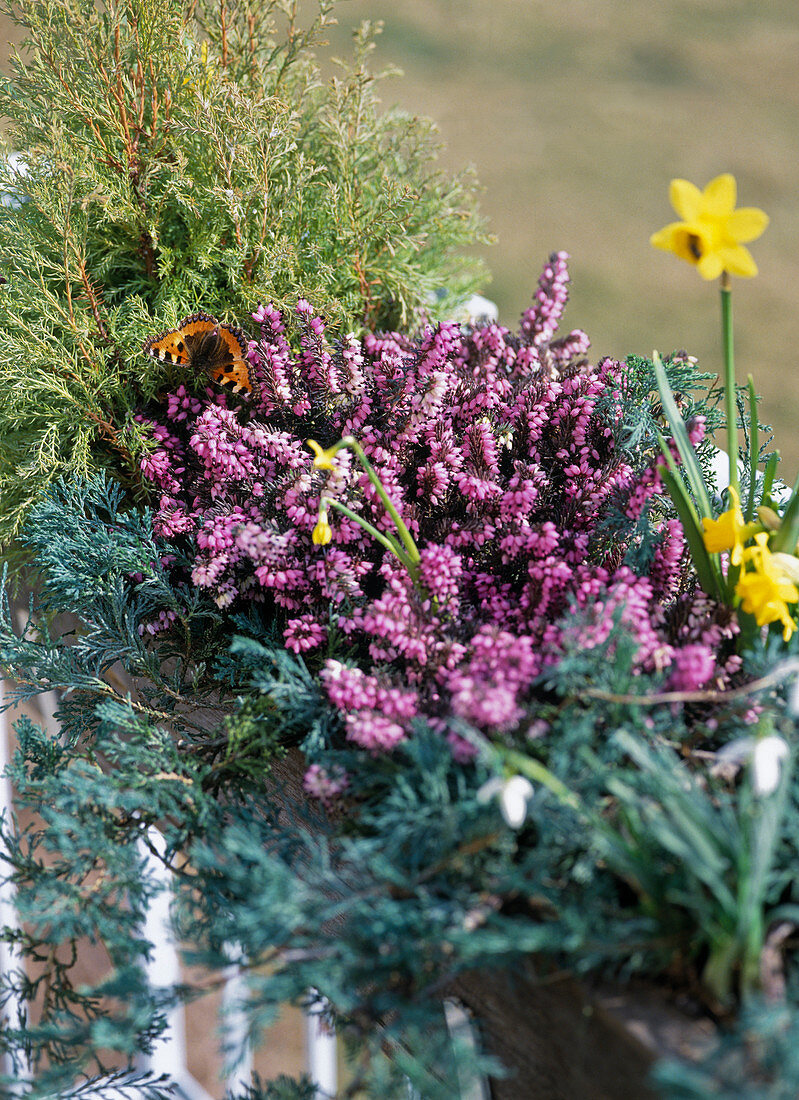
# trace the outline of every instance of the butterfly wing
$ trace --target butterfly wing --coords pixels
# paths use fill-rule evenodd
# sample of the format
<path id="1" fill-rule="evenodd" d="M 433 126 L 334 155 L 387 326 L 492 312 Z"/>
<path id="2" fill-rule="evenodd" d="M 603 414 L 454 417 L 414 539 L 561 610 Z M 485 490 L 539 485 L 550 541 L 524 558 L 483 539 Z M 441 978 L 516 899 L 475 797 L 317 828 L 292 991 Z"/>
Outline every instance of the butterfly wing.
<path id="1" fill-rule="evenodd" d="M 216 329 L 214 345 L 210 352 L 205 368 L 210 377 L 218 384 L 230 390 L 234 393 L 251 392 L 253 388 L 249 365 L 246 357 L 247 341 L 244 332 L 237 327 L 227 324 L 219 324 Z"/>
<path id="2" fill-rule="evenodd" d="M 198 348 L 205 338 L 215 330 L 217 323 L 213 317 L 204 313 L 197 313 L 183 319 L 174 330 L 168 330 L 145 341 L 142 351 L 163 362 L 168 362 L 174 365 L 187 366 L 194 365 Z"/>
<path id="3" fill-rule="evenodd" d="M 208 314 L 201 312 L 184 318 L 174 330 L 169 330 L 147 340 L 143 346 L 143 351 L 163 362 L 167 362 L 199 372 L 203 371 L 214 381 L 236 393 L 253 391 L 249 366 L 246 359 L 247 343 L 244 332 L 235 326 L 219 322 Z"/>

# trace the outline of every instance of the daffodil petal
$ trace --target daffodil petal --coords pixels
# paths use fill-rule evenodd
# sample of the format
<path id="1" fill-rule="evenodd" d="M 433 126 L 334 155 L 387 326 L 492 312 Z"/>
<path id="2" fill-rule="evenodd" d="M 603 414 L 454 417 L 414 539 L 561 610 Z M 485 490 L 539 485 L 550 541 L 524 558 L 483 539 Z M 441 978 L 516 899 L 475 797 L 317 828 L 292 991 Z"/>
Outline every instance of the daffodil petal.
<path id="1" fill-rule="evenodd" d="M 710 181 L 702 192 L 688 180 L 674 178 L 670 184 L 670 201 L 684 221 L 670 224 L 651 236 L 650 242 L 653 247 L 672 252 L 679 258 L 695 266 L 704 280 L 714 280 L 725 272 L 744 277 L 752 277 L 757 274 L 757 266 L 742 242 L 753 240 L 763 232 L 769 220 L 763 211 L 753 207 L 734 210 L 737 194 L 735 177 L 727 172 Z"/>
<path id="2" fill-rule="evenodd" d="M 684 228 L 683 223 L 679 222 L 673 222 L 650 236 L 650 243 L 653 247 L 669 251 L 674 251 L 674 240 L 675 232 Z"/>
<path id="3" fill-rule="evenodd" d="M 686 222 L 692 222 L 698 217 L 702 208 L 702 202 L 703 196 L 698 187 L 689 181 L 682 179 L 673 179 L 670 184 L 669 197 L 671 204 L 676 213 Z"/>
<path id="4" fill-rule="evenodd" d="M 727 228 L 731 236 L 739 242 L 748 242 L 756 239 L 764 232 L 768 225 L 770 220 L 767 214 L 758 208 L 741 208 L 734 211 L 730 216 Z"/>
<path id="5" fill-rule="evenodd" d="M 732 275 L 743 277 L 753 277 L 757 275 L 758 269 L 753 258 L 747 249 L 742 245 L 737 247 L 722 249 L 717 253 L 722 270 L 726 270 Z"/>
<path id="6" fill-rule="evenodd" d="M 726 268 L 719 252 L 715 251 L 702 256 L 696 265 L 700 275 L 707 280 L 713 280 L 719 277 L 724 269 Z"/>
<path id="7" fill-rule="evenodd" d="M 724 173 L 711 180 L 706 186 L 702 195 L 703 203 L 703 214 L 711 216 L 727 218 L 734 212 L 737 195 L 737 188 L 735 177 L 729 173 Z"/>
<path id="8" fill-rule="evenodd" d="M 308 439 L 305 444 L 313 451 L 315 456 L 313 462 L 315 468 L 330 470 L 335 470 L 331 457 L 332 448 L 325 450 L 314 439 Z"/>

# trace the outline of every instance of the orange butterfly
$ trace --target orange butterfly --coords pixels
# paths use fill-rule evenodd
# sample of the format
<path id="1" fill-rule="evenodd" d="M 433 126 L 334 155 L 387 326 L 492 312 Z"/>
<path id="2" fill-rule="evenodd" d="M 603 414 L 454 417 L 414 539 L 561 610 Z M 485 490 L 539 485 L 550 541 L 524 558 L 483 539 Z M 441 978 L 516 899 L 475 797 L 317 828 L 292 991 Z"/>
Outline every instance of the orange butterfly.
<path id="1" fill-rule="evenodd" d="M 205 372 L 212 380 L 236 393 L 253 391 L 253 383 L 249 365 L 246 358 L 247 340 L 243 331 L 238 327 L 218 321 L 204 312 L 199 312 L 182 319 L 176 328 L 150 338 L 143 344 L 143 352 L 163 362 L 167 361 L 200 372 Z"/>

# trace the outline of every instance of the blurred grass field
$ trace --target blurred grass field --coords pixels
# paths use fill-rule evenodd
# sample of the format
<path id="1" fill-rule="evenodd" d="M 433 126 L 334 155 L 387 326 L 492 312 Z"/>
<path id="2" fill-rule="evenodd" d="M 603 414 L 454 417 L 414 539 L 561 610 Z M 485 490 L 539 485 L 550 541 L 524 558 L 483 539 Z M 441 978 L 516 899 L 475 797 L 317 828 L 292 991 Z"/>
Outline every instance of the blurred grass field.
<path id="1" fill-rule="evenodd" d="M 499 304 L 501 321 L 512 326 L 527 303 L 545 257 L 561 248 L 571 253 L 572 293 L 565 323 L 587 330 L 596 356 L 688 349 L 707 371 L 720 366 L 718 286 L 703 282 L 691 267 L 648 245 L 650 233 L 675 219 L 667 197 L 669 179 L 680 175 L 702 186 L 718 173 L 731 170 L 739 182 L 739 205 L 759 205 L 771 216 L 771 226 L 750 248 L 761 271 L 755 280 L 734 280 L 737 368 L 740 382 L 751 372 L 764 399 L 761 418 L 773 425 L 785 463 L 782 476 L 792 481 L 799 466 L 799 362 L 799 188 L 799 4 L 794 0 L 773 0 L 765 5 L 743 0 L 562 0 L 557 4 L 528 0 L 348 0 L 338 9 L 341 48 L 346 27 L 366 18 L 385 21 L 375 60 L 400 66 L 405 76 L 382 84 L 382 101 L 436 119 L 447 147 L 443 161 L 452 168 L 473 163 L 483 188 L 482 208 L 497 239 L 484 253 L 494 276 L 485 292 Z"/>
<path id="2" fill-rule="evenodd" d="M 570 252 L 573 292 L 565 323 L 588 331 L 596 357 L 687 348 L 705 369 L 717 371 L 720 361 L 718 286 L 704 283 L 689 266 L 649 246 L 649 234 L 674 219 L 666 194 L 670 178 L 681 175 L 702 186 L 720 171 L 732 171 L 739 181 L 739 204 L 762 206 L 773 220 L 764 237 L 751 246 L 761 275 L 734 283 L 738 380 L 751 372 L 764 399 L 762 418 L 774 425 L 786 465 L 782 475 L 792 481 L 799 463 L 799 368 L 795 362 L 799 331 L 799 10 L 798 0 L 661 0 L 563 0 L 556 4 L 532 0 L 340 0 L 332 43 L 337 52 L 348 53 L 348 31 L 363 19 L 384 21 L 373 67 L 400 66 L 405 76 L 380 85 L 382 102 L 436 119 L 446 146 L 442 163 L 454 169 L 473 163 L 483 189 L 482 207 L 497 243 L 483 250 L 494 277 L 484 291 L 498 303 L 502 322 L 513 326 L 527 303 L 545 257 L 556 248 Z"/>

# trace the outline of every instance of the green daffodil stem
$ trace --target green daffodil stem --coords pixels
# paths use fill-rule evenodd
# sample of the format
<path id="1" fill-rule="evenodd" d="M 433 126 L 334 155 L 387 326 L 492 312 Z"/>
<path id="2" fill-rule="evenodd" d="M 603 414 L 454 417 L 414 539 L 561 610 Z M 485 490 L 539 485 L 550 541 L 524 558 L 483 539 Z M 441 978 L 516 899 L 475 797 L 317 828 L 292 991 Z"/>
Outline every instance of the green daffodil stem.
<path id="1" fill-rule="evenodd" d="M 723 270 L 721 277 L 722 346 L 723 350 L 725 415 L 726 416 L 729 460 L 729 483 L 737 492 L 739 488 L 738 473 L 738 438 L 737 423 L 738 417 L 734 361 L 731 285 L 729 273 Z"/>
<path id="2" fill-rule="evenodd" d="M 396 527 L 398 534 L 404 545 L 409 561 L 416 564 L 420 561 L 419 551 L 411 534 L 385 490 L 378 476 L 371 465 L 358 441 L 353 436 L 347 436 L 342 439 L 341 443 L 353 451 L 363 467 Z M 418 577 L 418 570 L 414 571 Z"/>
<path id="3" fill-rule="evenodd" d="M 320 503 L 320 516 L 312 538 L 317 545 L 324 545 L 330 541 L 330 530 L 326 523 L 326 516 L 322 511 L 328 506 L 333 507 L 358 524 L 376 540 L 399 559 L 409 574 L 415 587 L 420 590 L 419 575 L 420 552 L 411 534 L 358 441 L 353 436 L 345 436 L 326 450 L 313 439 L 306 440 L 307 445 L 314 453 L 313 466 L 318 469 L 335 470 L 333 460 L 339 451 L 346 448 L 352 451 L 363 468 L 395 526 L 400 541 L 378 530 L 375 526 L 326 493 Z"/>
<path id="4" fill-rule="evenodd" d="M 334 508 L 362 527 L 367 533 L 399 559 L 408 572 L 415 586 L 418 582 L 418 553 L 415 561 L 410 558 L 396 540 L 380 531 L 373 525 L 343 504 L 331 497 L 325 497 L 325 504 L 329 507 Z"/>

